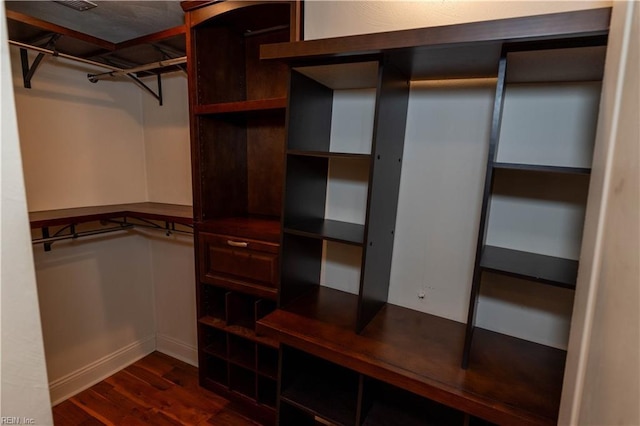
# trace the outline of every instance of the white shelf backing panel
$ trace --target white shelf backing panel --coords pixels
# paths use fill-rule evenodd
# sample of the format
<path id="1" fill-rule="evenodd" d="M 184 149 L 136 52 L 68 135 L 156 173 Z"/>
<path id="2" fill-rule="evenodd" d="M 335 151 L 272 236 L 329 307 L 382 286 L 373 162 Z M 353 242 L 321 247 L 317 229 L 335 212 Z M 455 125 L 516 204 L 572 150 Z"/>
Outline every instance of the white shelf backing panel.
<path id="1" fill-rule="evenodd" d="M 362 256 L 362 248 L 357 246 L 330 241 L 323 241 L 323 248 L 322 263 L 320 281 L 320 285 L 358 295 L 359 291 Z"/>
<path id="2" fill-rule="evenodd" d="M 365 89 L 335 90 L 333 96 L 333 103 L 331 127 L 330 152 L 370 154 L 372 145 L 376 95 L 375 87 Z"/>
<path id="3" fill-rule="evenodd" d="M 562 83 L 548 83 L 506 85 L 504 107 L 497 156 L 497 162 L 566 167 L 591 168 L 601 88 L 601 82 L 584 82 Z"/>
<path id="4" fill-rule="evenodd" d="M 364 225 L 366 216 L 366 211 L 368 191 L 369 160 L 362 160 L 338 158 L 331 158 L 329 161 L 325 215 L 326 219 L 334 220 Z"/>
<path id="5" fill-rule="evenodd" d="M 525 172 L 513 170 L 501 170 L 496 172 L 493 193 L 490 203 L 486 241 L 487 245 L 569 259 L 578 260 L 580 251 L 589 181 L 589 175 L 566 175 L 554 173 Z"/>
<path id="6" fill-rule="evenodd" d="M 329 175 L 327 184 L 326 219 L 335 220 L 359 224 L 365 224 L 368 187 L 369 161 L 337 158 L 331 158 L 329 162 Z M 331 241 L 324 241 L 320 284 L 335 289 L 358 295 L 360 282 L 362 255 L 362 247 Z"/>
<path id="7" fill-rule="evenodd" d="M 573 304 L 574 291 L 497 274 L 485 272 L 482 277 L 482 284 L 477 311 L 476 326 L 560 349 L 566 350 L 567 348 Z"/>
<path id="8" fill-rule="evenodd" d="M 477 231 L 480 215 L 495 84 L 495 78 L 466 80 L 424 81 L 411 82 L 411 86 L 394 243 L 389 298 L 390 303 L 461 322 L 465 322 L 473 272 Z M 421 290 L 425 296 L 419 297 Z"/>

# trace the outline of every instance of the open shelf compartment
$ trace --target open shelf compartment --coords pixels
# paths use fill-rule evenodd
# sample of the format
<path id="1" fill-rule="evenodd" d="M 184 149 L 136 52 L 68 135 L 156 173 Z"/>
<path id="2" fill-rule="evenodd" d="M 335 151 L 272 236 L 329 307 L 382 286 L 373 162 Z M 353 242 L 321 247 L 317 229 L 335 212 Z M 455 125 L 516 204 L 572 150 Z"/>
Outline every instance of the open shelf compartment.
<path id="1" fill-rule="evenodd" d="M 526 252 L 499 247 L 489 246 L 484 246 L 480 264 L 483 269 L 489 271 L 513 276 L 566 288 L 575 289 L 578 267 L 578 261 Z"/>
<path id="2" fill-rule="evenodd" d="M 283 347 L 283 366 L 281 388 L 281 399 L 312 414 L 327 420 L 338 425 L 355 425 L 359 377 L 355 372 L 291 348 Z"/>

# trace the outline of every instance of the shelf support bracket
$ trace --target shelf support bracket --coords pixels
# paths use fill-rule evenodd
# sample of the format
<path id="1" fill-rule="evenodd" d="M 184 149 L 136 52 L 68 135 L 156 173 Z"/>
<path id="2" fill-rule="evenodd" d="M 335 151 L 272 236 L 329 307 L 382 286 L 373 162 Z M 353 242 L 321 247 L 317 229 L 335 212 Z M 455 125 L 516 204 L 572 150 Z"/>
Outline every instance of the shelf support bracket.
<path id="1" fill-rule="evenodd" d="M 164 105 L 163 104 L 162 89 L 161 79 L 161 75 L 157 73 L 157 85 L 158 89 L 157 93 L 155 92 L 148 86 L 137 77 L 132 74 L 126 74 L 129 78 L 133 80 L 133 82 L 145 91 L 152 96 L 158 101 L 160 106 Z"/>
<path id="2" fill-rule="evenodd" d="M 31 80 L 45 56 L 42 52 L 38 54 L 31 65 L 29 63 L 27 49 L 21 47 L 20 51 L 23 79 L 23 86 L 26 88 L 31 88 Z M 45 46 L 46 49 L 53 49 L 57 40 L 62 36 L 59 34 L 54 34 L 49 40 Z M 57 56 L 54 49 L 54 53 L 53 56 Z"/>
<path id="3" fill-rule="evenodd" d="M 47 240 L 50 238 L 49 229 L 48 227 L 43 227 L 42 230 L 42 238 L 43 240 Z M 47 242 L 45 242 L 44 245 L 44 251 L 47 252 L 51 251 L 51 243 Z"/>

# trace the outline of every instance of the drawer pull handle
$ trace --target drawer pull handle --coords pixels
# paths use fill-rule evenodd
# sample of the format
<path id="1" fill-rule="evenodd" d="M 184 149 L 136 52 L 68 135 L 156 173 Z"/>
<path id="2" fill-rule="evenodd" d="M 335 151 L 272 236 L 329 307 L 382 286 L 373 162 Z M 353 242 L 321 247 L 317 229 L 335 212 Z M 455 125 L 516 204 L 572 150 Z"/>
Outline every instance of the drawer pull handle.
<path id="1" fill-rule="evenodd" d="M 230 246 L 235 247 L 240 247 L 245 248 L 249 245 L 248 244 L 247 242 L 240 242 L 229 240 L 227 240 L 227 244 Z"/>

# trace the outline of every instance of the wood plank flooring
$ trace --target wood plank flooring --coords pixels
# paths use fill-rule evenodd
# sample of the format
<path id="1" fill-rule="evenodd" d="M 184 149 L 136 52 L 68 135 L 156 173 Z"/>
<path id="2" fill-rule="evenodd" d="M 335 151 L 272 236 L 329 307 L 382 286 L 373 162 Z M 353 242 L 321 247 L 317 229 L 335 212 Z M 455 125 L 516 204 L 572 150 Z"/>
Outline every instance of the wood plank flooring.
<path id="1" fill-rule="evenodd" d="M 177 425 L 254 426 L 259 425 L 242 415 L 242 408 L 217 395 L 198 386 L 198 373 L 197 368 L 158 352 L 154 352 L 141 360 L 88 389 L 52 408 L 55 426 L 96 426 Z"/>

